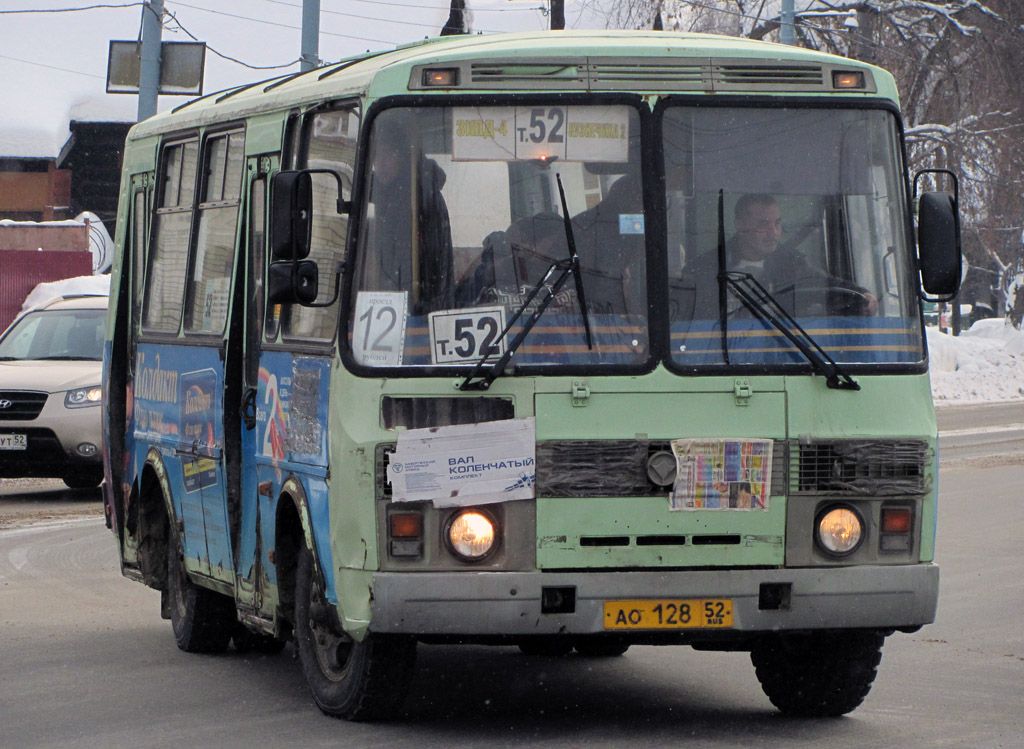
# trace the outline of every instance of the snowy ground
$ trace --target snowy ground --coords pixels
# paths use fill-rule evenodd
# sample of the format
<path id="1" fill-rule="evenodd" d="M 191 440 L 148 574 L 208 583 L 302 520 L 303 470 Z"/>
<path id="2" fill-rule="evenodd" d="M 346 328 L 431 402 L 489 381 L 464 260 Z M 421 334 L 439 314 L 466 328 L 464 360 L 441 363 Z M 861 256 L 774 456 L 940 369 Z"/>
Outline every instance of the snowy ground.
<path id="1" fill-rule="evenodd" d="M 981 320 L 958 337 L 942 333 L 934 328 L 927 328 L 933 396 L 937 406 L 973 403 L 1024 400 L 1024 333 L 1005 324 L 1002 319 Z"/>

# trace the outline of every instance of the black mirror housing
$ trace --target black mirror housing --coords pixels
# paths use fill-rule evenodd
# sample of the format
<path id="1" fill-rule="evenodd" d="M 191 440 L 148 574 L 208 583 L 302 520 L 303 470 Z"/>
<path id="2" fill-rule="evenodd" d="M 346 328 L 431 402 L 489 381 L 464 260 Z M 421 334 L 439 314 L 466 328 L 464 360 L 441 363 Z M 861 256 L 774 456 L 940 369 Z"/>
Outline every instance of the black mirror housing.
<path id="1" fill-rule="evenodd" d="M 272 258 L 276 260 L 302 260 L 309 255 L 311 244 L 312 216 L 312 180 L 309 171 L 282 171 L 273 176 L 271 183 L 271 225 L 270 229 Z"/>
<path id="2" fill-rule="evenodd" d="M 961 279 L 961 266 L 962 262 L 959 217 L 955 198 L 952 194 L 941 192 L 927 192 L 920 195 L 918 209 L 918 249 L 922 286 L 926 293 L 933 296 L 951 298 L 959 291 Z"/>
<path id="3" fill-rule="evenodd" d="M 270 263 L 267 285 L 267 303 L 271 305 L 297 303 L 304 306 L 313 305 L 318 295 L 318 268 L 316 262 L 309 260 L 299 261 L 278 261 Z"/>

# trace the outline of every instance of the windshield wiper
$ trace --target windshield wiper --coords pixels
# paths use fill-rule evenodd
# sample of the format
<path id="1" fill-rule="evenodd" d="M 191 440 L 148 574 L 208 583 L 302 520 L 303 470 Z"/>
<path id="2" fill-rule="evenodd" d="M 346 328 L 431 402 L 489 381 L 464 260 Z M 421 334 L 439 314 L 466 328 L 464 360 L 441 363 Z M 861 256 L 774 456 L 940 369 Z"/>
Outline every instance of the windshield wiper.
<path id="1" fill-rule="evenodd" d="M 577 299 L 584 325 L 588 350 L 592 350 L 592 339 L 586 303 L 582 276 L 579 266 L 579 259 L 577 254 L 572 225 L 567 205 L 565 194 L 560 177 L 560 173 L 556 173 L 556 180 L 559 191 L 563 214 L 563 219 L 570 258 L 573 264 L 572 270 L 574 277 Z"/>
<path id="2" fill-rule="evenodd" d="M 556 172 L 556 179 L 560 193 L 569 257 L 551 264 L 543 276 L 531 290 L 526 299 L 517 309 L 498 336 L 490 344 L 459 387 L 460 391 L 487 390 L 496 378 L 500 376 L 530 331 L 567 281 L 570 274 L 575 276 L 577 298 L 583 320 L 588 349 L 592 349 L 592 336 L 586 309 L 584 292 L 572 227 L 560 176 Z M 522 329 L 509 344 L 505 352 L 481 379 L 473 381 L 514 325 L 530 306 L 542 289 L 548 293 L 526 321 Z M 559 275 L 553 284 L 548 286 L 548 279 L 557 271 Z"/>
<path id="3" fill-rule="evenodd" d="M 751 313 L 761 321 L 769 323 L 789 339 L 811 364 L 814 371 L 826 378 L 826 385 L 831 389 L 861 390 L 860 385 L 833 360 L 824 350 L 781 305 L 759 281 L 748 273 L 726 271 L 721 276 L 728 287 Z"/>
<path id="4" fill-rule="evenodd" d="M 724 190 L 720 189 L 718 198 L 717 215 L 717 254 L 719 294 L 718 293 L 720 333 L 720 343 L 723 359 L 726 365 L 730 365 L 728 345 L 728 295 L 726 245 L 724 225 Z"/>
<path id="5" fill-rule="evenodd" d="M 724 226 L 724 190 L 720 190 L 718 204 L 717 250 L 719 294 L 719 317 L 722 355 L 725 364 L 729 365 L 727 291 L 731 291 L 750 312 L 763 323 L 769 323 L 785 336 L 803 355 L 811 365 L 814 372 L 825 377 L 827 387 L 834 389 L 861 390 L 860 385 L 834 361 L 752 274 L 727 270 L 726 246 Z"/>
<path id="6" fill-rule="evenodd" d="M 531 329 L 561 289 L 574 269 L 574 258 L 569 258 L 551 264 L 544 275 L 532 289 L 525 300 L 516 310 L 499 335 L 491 343 L 459 387 L 459 391 L 487 390 L 493 382 L 503 371 Z M 504 353 L 481 379 L 473 381 L 514 325 L 529 307 L 541 290 L 545 290 L 547 294 L 526 321 L 522 329 L 512 340 Z M 547 285 L 548 279 L 557 271 L 561 272 L 552 286 Z"/>

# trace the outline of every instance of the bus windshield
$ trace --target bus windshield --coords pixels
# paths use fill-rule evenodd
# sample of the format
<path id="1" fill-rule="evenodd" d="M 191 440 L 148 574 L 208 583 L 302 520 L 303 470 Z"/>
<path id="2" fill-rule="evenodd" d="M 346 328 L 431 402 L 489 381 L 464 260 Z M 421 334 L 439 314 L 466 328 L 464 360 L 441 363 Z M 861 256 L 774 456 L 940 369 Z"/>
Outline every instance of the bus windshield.
<path id="1" fill-rule="evenodd" d="M 526 299 L 552 266 L 569 258 L 569 242 L 557 182 L 563 184 L 593 341 L 589 347 L 576 283 L 565 284 L 546 309 L 514 357 L 518 365 L 640 365 L 648 359 L 645 236 L 640 170 L 639 116 L 633 108 L 619 105 L 388 108 L 374 119 L 360 232 L 350 333 L 355 361 L 368 366 L 435 366 L 475 364 L 490 348 L 497 359 L 529 314 L 523 314 L 503 338 L 500 334 L 518 311 L 528 313 L 544 298 Z"/>
<path id="2" fill-rule="evenodd" d="M 766 292 L 836 361 L 849 364 L 910 364 L 922 361 L 923 351 L 905 227 L 906 196 L 898 159 L 899 147 L 895 116 L 885 111 L 812 108 L 763 108 L 670 106 L 664 111 L 663 127 L 670 286 L 671 362 L 684 367 L 730 364 L 777 365 L 806 364 L 806 360 L 785 336 L 739 299 L 732 289 L 721 289 L 720 274 L 746 282 L 756 295 Z"/>

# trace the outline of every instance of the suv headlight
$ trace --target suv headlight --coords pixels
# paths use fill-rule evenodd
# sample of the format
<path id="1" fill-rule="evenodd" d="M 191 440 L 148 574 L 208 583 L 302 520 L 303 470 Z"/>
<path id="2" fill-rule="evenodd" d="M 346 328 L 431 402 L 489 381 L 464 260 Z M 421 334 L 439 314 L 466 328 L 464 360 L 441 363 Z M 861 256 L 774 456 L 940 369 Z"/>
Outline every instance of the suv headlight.
<path id="1" fill-rule="evenodd" d="M 70 408 L 76 408 L 99 405 L 102 397 L 102 390 L 100 386 L 94 386 L 92 387 L 75 389 L 67 392 L 65 399 L 65 407 Z"/>

